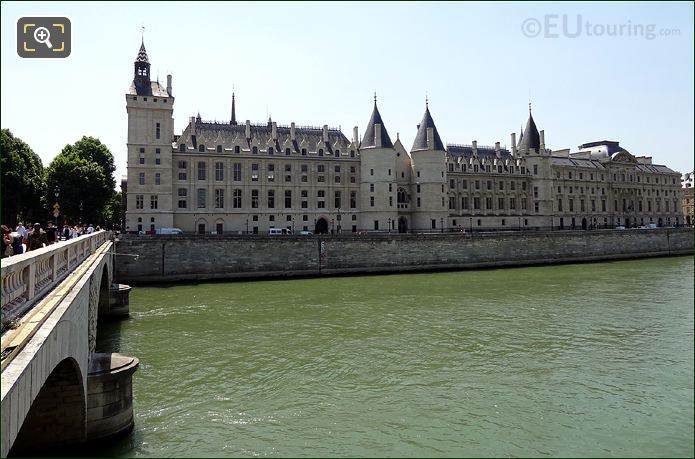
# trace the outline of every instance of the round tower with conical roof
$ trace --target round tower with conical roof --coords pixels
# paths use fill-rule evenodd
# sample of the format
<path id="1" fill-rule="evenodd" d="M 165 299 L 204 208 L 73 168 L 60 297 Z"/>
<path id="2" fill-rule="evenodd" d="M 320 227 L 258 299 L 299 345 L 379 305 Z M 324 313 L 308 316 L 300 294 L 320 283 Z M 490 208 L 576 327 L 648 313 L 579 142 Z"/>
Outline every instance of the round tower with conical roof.
<path id="1" fill-rule="evenodd" d="M 422 120 L 418 126 L 418 131 L 411 152 L 412 170 L 411 201 L 411 213 L 412 223 L 411 230 L 424 230 L 445 231 L 448 226 L 448 212 L 446 206 L 445 184 L 446 180 L 446 151 L 429 110 L 427 101 L 426 108 Z"/>
<path id="2" fill-rule="evenodd" d="M 366 231 L 394 231 L 397 225 L 396 184 L 396 152 L 378 109 L 375 94 L 373 111 L 359 147 L 360 159 L 360 229 Z"/>

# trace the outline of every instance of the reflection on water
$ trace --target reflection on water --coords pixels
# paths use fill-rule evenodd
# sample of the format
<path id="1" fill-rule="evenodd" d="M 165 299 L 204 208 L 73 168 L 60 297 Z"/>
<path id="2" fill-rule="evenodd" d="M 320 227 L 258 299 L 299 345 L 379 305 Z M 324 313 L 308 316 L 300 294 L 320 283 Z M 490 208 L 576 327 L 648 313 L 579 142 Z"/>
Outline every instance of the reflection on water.
<path id="1" fill-rule="evenodd" d="M 605 263 L 446 273 L 138 287 L 131 292 L 131 319 L 99 329 L 99 348 L 138 356 L 142 364 L 134 377 L 136 430 L 102 454 L 128 456 L 569 456 L 693 456 L 693 258 L 681 257 Z"/>

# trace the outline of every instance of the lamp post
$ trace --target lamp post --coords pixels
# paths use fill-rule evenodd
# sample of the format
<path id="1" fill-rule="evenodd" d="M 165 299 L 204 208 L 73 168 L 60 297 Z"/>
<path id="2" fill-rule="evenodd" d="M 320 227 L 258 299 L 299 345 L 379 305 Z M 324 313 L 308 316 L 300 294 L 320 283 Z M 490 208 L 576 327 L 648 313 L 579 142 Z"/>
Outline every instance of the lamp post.
<path id="1" fill-rule="evenodd" d="M 341 210 L 339 206 L 337 209 L 338 213 L 337 220 L 338 221 L 337 228 L 337 233 L 340 235 L 342 232 L 342 223 Z"/>
<path id="2" fill-rule="evenodd" d="M 292 216 L 292 232 L 294 235 L 295 231 L 295 218 L 296 217 Z"/>
<path id="3" fill-rule="evenodd" d="M 388 221 L 388 232 L 390 235 L 391 229 L 391 219 L 389 216 Z"/>
<path id="4" fill-rule="evenodd" d="M 472 236 L 472 217 L 469 218 L 470 224 L 470 230 Z"/>
<path id="5" fill-rule="evenodd" d="M 441 232 L 444 233 L 444 223 L 443 218 L 440 218 Z"/>
<path id="6" fill-rule="evenodd" d="M 246 233 L 248 236 L 249 230 L 249 222 L 247 217 L 246 222 Z"/>

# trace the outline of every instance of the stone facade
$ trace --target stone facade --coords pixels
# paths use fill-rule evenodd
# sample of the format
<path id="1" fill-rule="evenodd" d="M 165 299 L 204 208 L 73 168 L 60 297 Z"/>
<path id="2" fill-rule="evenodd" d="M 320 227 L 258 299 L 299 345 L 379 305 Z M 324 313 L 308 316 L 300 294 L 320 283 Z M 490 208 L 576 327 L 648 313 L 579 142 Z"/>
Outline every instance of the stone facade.
<path id="1" fill-rule="evenodd" d="M 494 146 L 443 144 L 427 104 L 412 148 L 408 153 L 398 137 L 393 143 L 374 101 L 373 113 L 360 140 L 356 126 L 349 140 L 338 128 L 280 125 L 270 119 L 265 123 L 237 123 L 234 94 L 230 122 L 205 122 L 200 115 L 191 118 L 180 135 L 173 133 L 173 92 L 171 75 L 167 77 L 166 87 L 150 79 L 150 64 L 143 44 L 134 65 L 134 78 L 126 97 L 128 120 L 128 167 L 125 228 L 129 232 L 147 232 L 166 227 L 177 227 L 188 233 L 217 234 L 266 233 L 272 228 L 323 233 L 438 231 L 541 228 L 564 229 L 630 227 L 646 225 L 677 226 L 684 223 L 680 174 L 662 165 L 652 164 L 651 157 L 635 157 L 613 140 L 585 143 L 574 152 L 547 148 L 543 129 L 539 131 L 529 109 L 528 123 L 517 141 L 516 133 L 511 133 L 511 149 Z"/>
<path id="2" fill-rule="evenodd" d="M 251 238 L 243 236 L 203 236 L 195 235 L 154 237 L 122 236 L 117 246 L 117 252 L 138 254 L 139 258 L 123 257 L 116 266 L 116 276 L 120 281 L 134 283 L 188 280 L 279 277 L 378 272 L 395 272 L 424 270 L 511 266 L 689 254 L 693 254 L 693 233 L 691 228 L 662 228 L 664 229 L 573 231 L 535 231 L 472 235 L 459 233 L 437 234 L 374 234 L 354 236 L 260 236 Z"/>
<path id="3" fill-rule="evenodd" d="M 695 201 L 693 191 L 695 189 L 693 186 L 693 179 L 695 175 L 695 172 L 691 172 L 683 175 L 682 180 L 682 211 L 685 218 L 685 223 L 688 225 L 692 225 L 695 221 L 694 215 Z"/>

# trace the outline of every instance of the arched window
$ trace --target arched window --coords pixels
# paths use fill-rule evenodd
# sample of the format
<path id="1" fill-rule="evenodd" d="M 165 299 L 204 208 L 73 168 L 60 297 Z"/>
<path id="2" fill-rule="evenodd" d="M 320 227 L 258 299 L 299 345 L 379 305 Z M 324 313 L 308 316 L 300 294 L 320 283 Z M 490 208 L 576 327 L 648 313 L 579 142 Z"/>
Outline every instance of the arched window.
<path id="1" fill-rule="evenodd" d="M 334 153 L 334 155 L 336 158 L 340 157 L 340 150 L 336 150 Z"/>
<path id="2" fill-rule="evenodd" d="M 199 152 L 205 152 L 205 145 L 201 144 L 199 146 Z"/>
<path id="3" fill-rule="evenodd" d="M 323 157 L 324 155 L 324 151 L 323 149 L 319 149 L 318 154 L 318 156 Z"/>
<path id="4" fill-rule="evenodd" d="M 179 145 L 179 151 L 181 152 L 185 152 L 186 150 L 186 145 L 183 143 Z"/>
<path id="5" fill-rule="evenodd" d="M 254 154 L 258 154 L 258 147 L 256 146 L 255 145 L 252 149 L 252 153 Z"/>
<path id="6" fill-rule="evenodd" d="M 274 153 L 274 149 L 273 147 L 269 147 L 268 149 L 268 153 L 269 155 L 273 155 Z"/>

